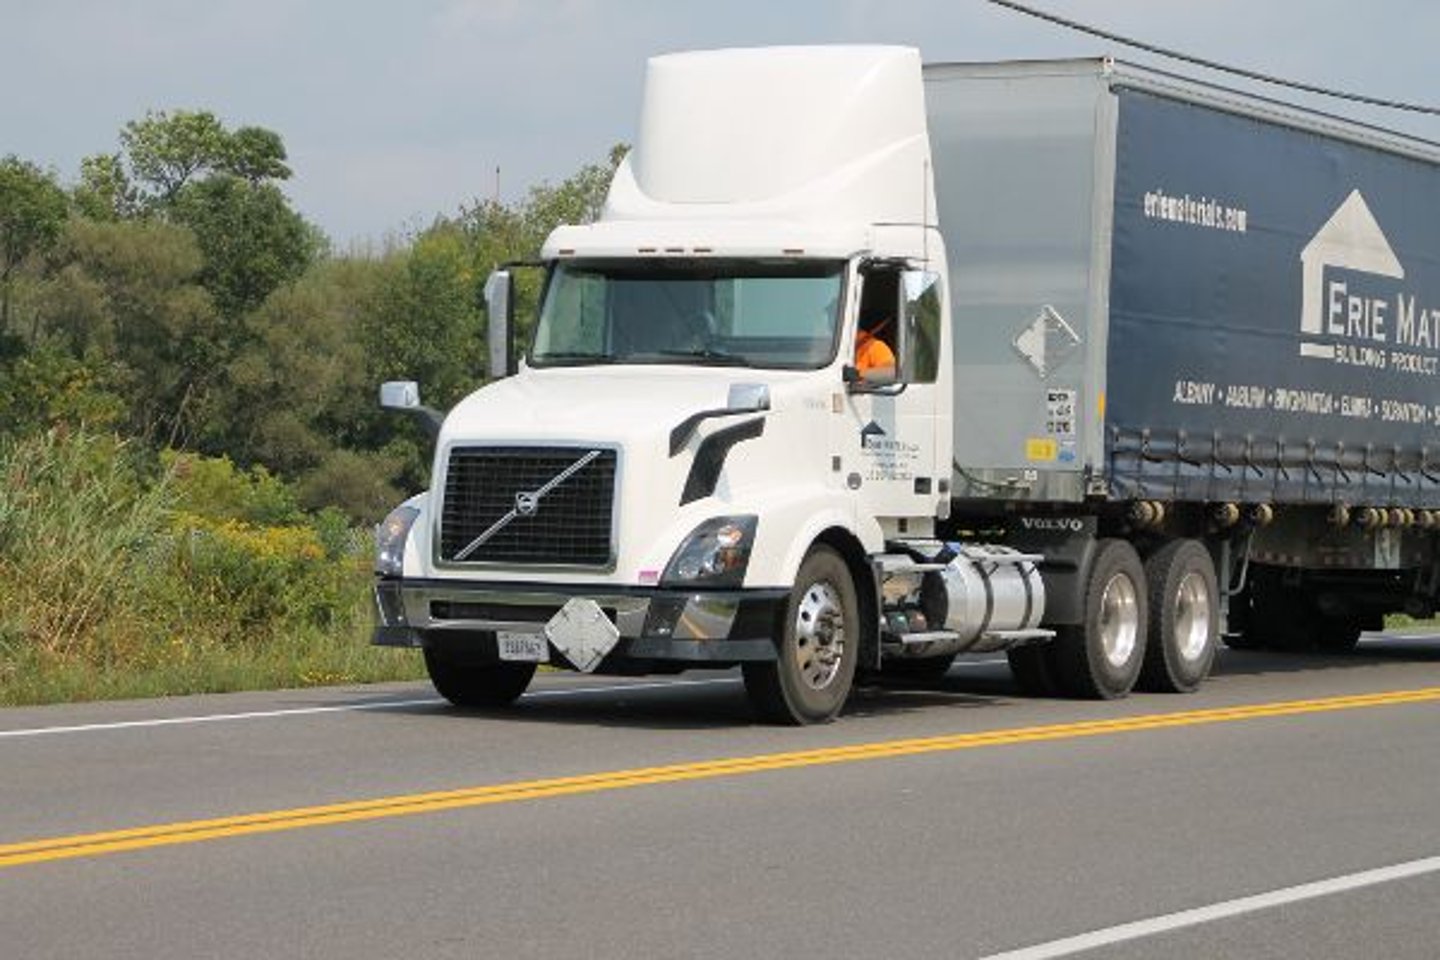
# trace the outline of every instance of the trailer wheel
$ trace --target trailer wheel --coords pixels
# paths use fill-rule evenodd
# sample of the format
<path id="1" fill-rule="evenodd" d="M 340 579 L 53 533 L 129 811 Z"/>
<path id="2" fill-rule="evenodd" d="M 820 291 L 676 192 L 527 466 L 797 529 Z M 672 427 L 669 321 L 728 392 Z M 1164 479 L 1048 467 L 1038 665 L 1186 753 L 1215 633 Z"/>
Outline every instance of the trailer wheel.
<path id="1" fill-rule="evenodd" d="M 841 556 L 829 546 L 816 545 L 801 563 L 787 607 L 775 661 L 746 663 L 741 666 L 747 694 L 757 714 L 767 722 L 796 725 L 829 722 L 839 713 L 850 693 L 858 660 L 861 628 L 856 591 L 851 573 Z"/>
<path id="2" fill-rule="evenodd" d="M 1177 540 L 1168 543 L 1146 560 L 1144 567 L 1149 588 L 1148 609 L 1149 631 L 1138 686 L 1143 689 L 1158 692 L 1193 692 L 1209 674 L 1217 649 L 1219 620 L 1218 585 L 1212 558 L 1203 545 L 1195 540 Z"/>
<path id="3" fill-rule="evenodd" d="M 477 708 L 506 706 L 516 700 L 527 688 L 536 670 L 536 664 L 523 662 L 467 663 L 444 652 L 428 648 L 424 652 L 426 667 L 435 689 L 447 700 L 456 706 Z"/>
<path id="4" fill-rule="evenodd" d="M 1083 623 L 1060 628 L 1050 646 L 1050 661 L 1060 690 L 1075 698 L 1112 699 L 1126 696 L 1135 684 L 1143 661 L 1147 626 L 1145 571 L 1137 553 L 1128 542 L 1116 539 L 1099 540 L 1085 586 Z"/>
<path id="5" fill-rule="evenodd" d="M 1050 644 L 1031 644 L 1009 649 L 1006 653 L 1012 675 L 1021 692 L 1027 696 L 1048 697 L 1056 695 L 1060 689 L 1050 662 Z"/>

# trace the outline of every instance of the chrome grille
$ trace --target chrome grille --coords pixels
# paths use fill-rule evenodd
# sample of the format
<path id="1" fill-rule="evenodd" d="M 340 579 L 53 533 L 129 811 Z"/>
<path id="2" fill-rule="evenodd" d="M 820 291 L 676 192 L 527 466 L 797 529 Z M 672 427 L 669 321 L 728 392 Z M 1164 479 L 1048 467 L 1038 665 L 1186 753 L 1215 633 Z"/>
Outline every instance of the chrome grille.
<path id="1" fill-rule="evenodd" d="M 599 450 L 593 459 L 533 502 L 533 514 L 517 511 L 517 494 L 534 494 L 592 452 L 592 448 L 492 447 L 464 447 L 451 450 L 443 495 L 440 535 L 440 559 L 447 562 L 605 566 L 611 562 L 611 538 L 616 456 L 615 450 Z M 489 531 L 482 544 L 470 547 Z"/>

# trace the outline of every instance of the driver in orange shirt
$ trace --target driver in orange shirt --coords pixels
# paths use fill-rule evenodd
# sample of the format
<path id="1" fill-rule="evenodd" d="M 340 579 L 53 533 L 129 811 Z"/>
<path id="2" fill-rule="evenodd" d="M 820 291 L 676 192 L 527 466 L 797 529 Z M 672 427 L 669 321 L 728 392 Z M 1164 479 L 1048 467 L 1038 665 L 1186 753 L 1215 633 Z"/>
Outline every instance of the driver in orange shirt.
<path id="1" fill-rule="evenodd" d="M 896 375 L 896 358 L 892 349 L 883 337 L 892 319 L 886 316 L 862 318 L 856 338 L 856 349 L 855 366 L 864 379 L 894 379 Z"/>

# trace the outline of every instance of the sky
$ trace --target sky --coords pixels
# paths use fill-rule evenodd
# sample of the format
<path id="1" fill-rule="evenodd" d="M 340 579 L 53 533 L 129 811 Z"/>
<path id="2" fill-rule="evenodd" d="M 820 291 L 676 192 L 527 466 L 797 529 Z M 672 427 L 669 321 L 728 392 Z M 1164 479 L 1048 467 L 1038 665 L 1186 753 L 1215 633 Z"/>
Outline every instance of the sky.
<path id="1" fill-rule="evenodd" d="M 344 250 L 401 238 L 484 197 L 515 201 L 540 182 L 558 182 L 634 136 L 646 57 L 680 50 L 795 43 L 896 43 L 919 47 L 927 62 L 1109 55 L 1244 86 L 975 0 L 248 0 L 0 0 L 0 155 L 15 154 L 74 182 L 83 156 L 117 151 L 120 128 L 151 110 L 210 109 L 229 125 L 266 126 L 283 136 L 295 175 L 284 187 L 295 206 Z M 1440 4 L 1425 0 L 1028 0 L 1031 6 L 1189 54 L 1340 90 L 1440 106 L 1435 40 L 1440 37 Z M 1375 111 L 1319 100 L 1324 108 L 1440 141 L 1440 117 Z"/>

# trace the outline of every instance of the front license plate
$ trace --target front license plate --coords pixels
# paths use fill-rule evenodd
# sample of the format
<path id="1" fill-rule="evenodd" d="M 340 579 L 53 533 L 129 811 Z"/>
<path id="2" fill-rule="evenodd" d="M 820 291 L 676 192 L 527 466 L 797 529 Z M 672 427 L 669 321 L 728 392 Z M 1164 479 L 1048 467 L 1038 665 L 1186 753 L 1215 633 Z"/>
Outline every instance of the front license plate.
<path id="1" fill-rule="evenodd" d="M 499 659 L 505 661 L 544 662 L 548 660 L 548 645 L 544 634 L 525 633 L 500 631 L 496 634 Z"/>

